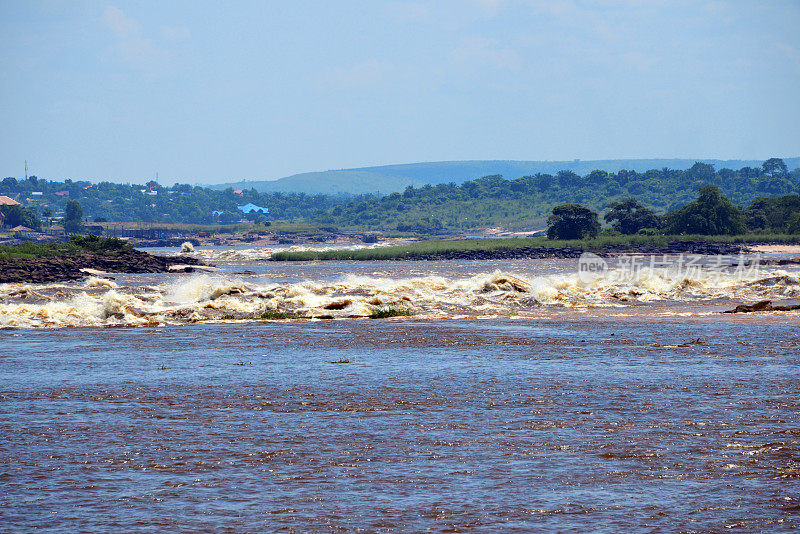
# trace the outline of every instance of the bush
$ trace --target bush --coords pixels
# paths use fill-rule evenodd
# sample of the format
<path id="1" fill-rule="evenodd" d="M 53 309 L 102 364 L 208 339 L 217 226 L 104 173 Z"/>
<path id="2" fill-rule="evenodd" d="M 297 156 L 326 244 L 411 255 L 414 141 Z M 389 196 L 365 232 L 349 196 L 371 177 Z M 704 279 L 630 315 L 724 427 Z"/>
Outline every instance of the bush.
<path id="1" fill-rule="evenodd" d="M 796 234 L 800 233 L 800 213 L 794 213 L 790 218 L 787 227 L 787 234 Z"/>
<path id="2" fill-rule="evenodd" d="M 597 213 L 596 213 L 585 207 L 577 204 L 564 204 L 554 208 L 547 220 L 548 227 L 547 234 L 548 239 L 570 240 L 592 238 L 596 237 L 600 231 L 600 226 Z"/>
<path id="3" fill-rule="evenodd" d="M 409 309 L 401 308 L 396 308 L 387 306 L 385 307 L 377 307 L 372 309 L 369 317 L 373 319 L 378 319 L 391 317 L 404 316 L 411 316 L 412 314 Z"/>
<path id="4" fill-rule="evenodd" d="M 30 228 L 37 231 L 41 230 L 41 223 L 35 212 L 19 205 L 5 205 L 0 208 L 5 217 L 5 225 L 9 227 L 14 227 L 20 225 Z"/>
<path id="5" fill-rule="evenodd" d="M 664 216 L 666 233 L 674 235 L 685 234 L 716 235 L 737 235 L 747 233 L 743 212 L 727 198 L 722 195 L 718 187 L 711 185 L 700 187 L 698 199 L 677 210 L 668 213 Z"/>
<path id="6" fill-rule="evenodd" d="M 602 230 L 598 235 L 600 237 L 617 237 L 623 235 L 622 233 L 617 230 L 614 229 L 609 227 Z"/>
<path id="7" fill-rule="evenodd" d="M 297 318 L 297 315 L 289 312 L 278 311 L 274 310 L 267 310 L 262 313 L 258 318 L 265 320 L 279 320 L 292 319 Z"/>
<path id="8" fill-rule="evenodd" d="M 630 235 L 636 234 L 641 228 L 657 228 L 660 224 L 659 219 L 652 210 L 642 205 L 635 198 L 631 198 L 613 202 L 607 206 L 611 209 L 604 217 L 605 221 L 612 223 L 614 228 L 623 234 Z"/>
<path id="9" fill-rule="evenodd" d="M 127 241 L 113 237 L 102 237 L 91 234 L 87 235 L 74 234 L 70 238 L 69 242 L 77 247 L 94 252 L 98 252 L 115 251 L 132 248 L 132 245 Z"/>

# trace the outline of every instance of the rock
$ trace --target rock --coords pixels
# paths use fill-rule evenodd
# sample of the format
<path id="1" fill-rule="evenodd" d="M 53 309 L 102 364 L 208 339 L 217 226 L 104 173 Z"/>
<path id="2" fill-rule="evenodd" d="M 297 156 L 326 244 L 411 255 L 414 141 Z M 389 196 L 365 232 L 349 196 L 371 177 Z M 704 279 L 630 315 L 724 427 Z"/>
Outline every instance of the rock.
<path id="1" fill-rule="evenodd" d="M 20 282 L 39 283 L 62 281 L 79 280 L 89 275 L 106 275 L 110 273 L 148 273 L 167 272 L 172 265 L 179 264 L 195 268 L 214 269 L 191 257 L 171 258 L 156 256 L 133 249 L 124 249 L 108 254 L 100 254 L 87 251 L 81 252 L 65 257 L 49 257 L 20 260 L 0 260 L 0 283 L 16 283 Z"/>
<path id="2" fill-rule="evenodd" d="M 175 265 L 171 265 L 167 268 L 169 272 L 187 272 L 189 273 L 197 271 L 204 271 L 209 272 L 218 271 L 219 267 L 200 265 L 193 265 L 177 264 Z"/>
<path id="3" fill-rule="evenodd" d="M 723 313 L 750 313 L 755 312 L 778 311 L 789 311 L 800 310 L 800 304 L 788 305 L 772 305 L 771 301 L 765 300 L 767 301 L 761 301 L 750 305 L 744 304 L 736 306 L 733 310 L 724 311 Z"/>
<path id="4" fill-rule="evenodd" d="M 722 313 L 747 313 L 765 311 L 769 311 L 774 310 L 772 306 L 771 301 L 765 300 L 767 301 L 761 301 L 751 305 L 743 304 L 737 306 L 732 310 L 727 310 Z"/>
<path id="5" fill-rule="evenodd" d="M 93 276 L 106 276 L 110 274 L 108 272 L 101 270 L 89 268 L 83 268 L 79 271 Z"/>

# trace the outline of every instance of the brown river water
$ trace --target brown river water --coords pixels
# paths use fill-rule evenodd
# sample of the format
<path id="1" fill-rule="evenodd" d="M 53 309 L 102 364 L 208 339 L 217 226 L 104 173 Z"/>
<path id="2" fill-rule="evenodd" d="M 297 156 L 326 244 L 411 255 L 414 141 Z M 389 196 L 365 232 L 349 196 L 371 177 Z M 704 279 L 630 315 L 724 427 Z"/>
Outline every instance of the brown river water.
<path id="1" fill-rule="evenodd" d="M 769 267 L 735 276 L 661 269 L 625 279 L 578 280 L 575 260 L 527 260 L 496 262 L 388 262 L 275 264 L 224 251 L 219 273 L 121 276 L 70 284 L 0 286 L 0 531 L 475 532 L 782 532 L 800 528 L 800 314 L 793 312 L 735 315 L 719 313 L 742 302 L 767 299 L 794 304 L 800 294 L 798 272 Z M 390 319 L 366 318 L 375 306 L 402 307 L 414 315 Z M 285 321 L 259 321 L 262 312 L 287 311 L 301 318 Z"/>

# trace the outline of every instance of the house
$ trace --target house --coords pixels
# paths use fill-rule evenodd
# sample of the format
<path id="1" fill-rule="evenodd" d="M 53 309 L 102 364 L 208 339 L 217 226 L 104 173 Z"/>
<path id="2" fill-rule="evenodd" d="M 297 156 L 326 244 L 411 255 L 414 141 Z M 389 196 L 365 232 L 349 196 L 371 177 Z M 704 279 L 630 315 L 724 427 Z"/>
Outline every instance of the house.
<path id="1" fill-rule="evenodd" d="M 20 203 L 14 200 L 9 197 L 0 195 L 0 206 L 5 205 L 21 205 Z"/>
<path id="2" fill-rule="evenodd" d="M 243 196 L 243 190 L 233 190 L 233 193 L 239 196 Z"/>
<path id="3" fill-rule="evenodd" d="M 69 197 L 70 194 L 69 191 L 63 190 L 65 191 L 58 191 L 54 193 L 56 195 L 62 197 Z"/>
<path id="4" fill-rule="evenodd" d="M 263 207 L 258 206 L 251 203 L 241 206 L 239 206 L 236 208 L 244 213 L 260 212 L 265 214 L 269 213 L 268 209 Z"/>
<path id="5" fill-rule="evenodd" d="M 29 235 L 35 234 L 39 233 L 35 230 L 25 226 L 19 225 L 10 229 L 12 232 L 19 233 L 25 235 Z"/>

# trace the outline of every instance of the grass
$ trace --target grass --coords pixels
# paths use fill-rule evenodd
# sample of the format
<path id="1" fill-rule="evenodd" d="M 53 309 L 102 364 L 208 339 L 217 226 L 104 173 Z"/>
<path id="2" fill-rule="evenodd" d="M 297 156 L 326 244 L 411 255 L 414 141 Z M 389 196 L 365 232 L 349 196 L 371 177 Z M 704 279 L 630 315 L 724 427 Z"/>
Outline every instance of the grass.
<path id="1" fill-rule="evenodd" d="M 411 316 L 412 314 L 410 310 L 403 308 L 396 308 L 388 306 L 384 306 L 382 307 L 378 307 L 372 308 L 371 313 L 369 317 L 373 319 L 379 319 L 393 317 L 407 316 Z"/>
<path id="2" fill-rule="evenodd" d="M 232 320 L 246 321 L 255 319 L 268 320 L 276 320 L 295 319 L 299 317 L 295 314 L 290 312 L 268 310 L 262 313 L 251 316 L 240 316 L 238 317 L 229 313 L 222 314 L 218 320 L 223 320 L 234 321 Z M 207 320 L 214 320 L 212 317 Z"/>
<path id="3" fill-rule="evenodd" d="M 272 260 L 277 261 L 353 260 L 384 260 L 467 251 L 484 251 L 511 250 L 526 247 L 549 247 L 553 248 L 580 247 L 585 250 L 595 250 L 611 247 L 619 247 L 631 245 L 649 245 L 662 246 L 672 242 L 689 241 L 727 243 L 800 243 L 800 235 L 772 234 L 748 234 L 733 236 L 716 236 L 686 235 L 668 236 L 664 235 L 648 236 L 644 235 L 602 236 L 593 239 L 579 240 L 550 240 L 544 237 L 524 238 L 496 238 L 478 239 L 432 240 L 421 241 L 405 245 L 367 249 L 347 250 L 307 251 L 280 252 L 272 255 Z"/>
<path id="4" fill-rule="evenodd" d="M 293 313 L 280 311 L 271 310 L 267 310 L 258 317 L 263 320 L 279 320 L 292 319 L 297 318 L 297 315 Z"/>
<path id="5" fill-rule="evenodd" d="M 132 248 L 131 244 L 124 240 L 108 237 L 73 235 L 67 243 L 43 243 L 27 242 L 15 245 L 5 246 L 0 246 L 0 260 L 19 260 L 56 257 L 61 257 L 89 252 L 106 255 L 112 255 L 119 251 Z"/>

